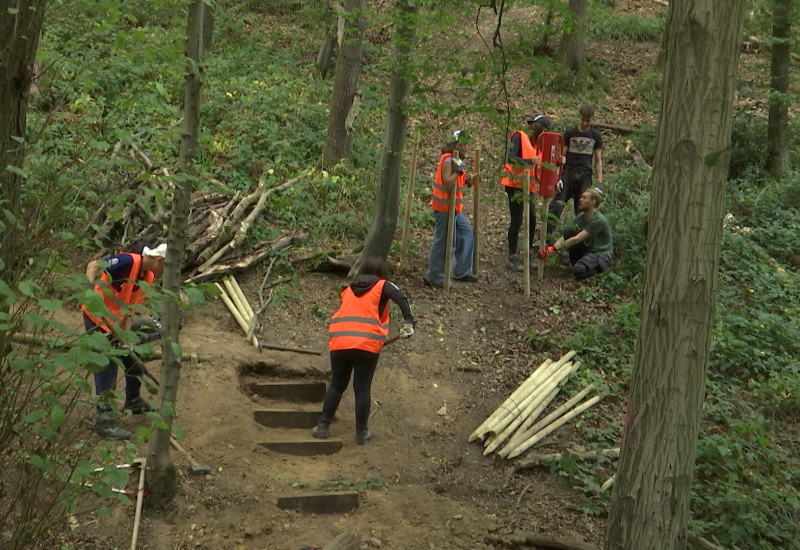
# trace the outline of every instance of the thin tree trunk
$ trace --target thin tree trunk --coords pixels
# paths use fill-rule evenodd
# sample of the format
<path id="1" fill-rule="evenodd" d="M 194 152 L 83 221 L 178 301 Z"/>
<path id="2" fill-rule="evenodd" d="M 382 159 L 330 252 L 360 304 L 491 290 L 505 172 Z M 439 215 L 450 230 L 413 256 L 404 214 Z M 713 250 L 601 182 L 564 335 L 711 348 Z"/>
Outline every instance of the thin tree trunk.
<path id="1" fill-rule="evenodd" d="M 413 51 L 416 39 L 416 19 L 418 4 L 413 0 L 398 0 L 396 7 L 398 16 L 395 40 L 395 59 L 390 88 L 390 97 L 379 172 L 379 185 L 376 204 L 371 226 L 363 249 L 350 271 L 351 277 L 359 272 L 363 263 L 368 257 L 377 256 L 385 259 L 389 253 L 397 223 L 399 191 L 399 177 L 407 129 L 408 113 L 405 106 L 411 88 L 413 72 L 411 68 Z"/>
<path id="2" fill-rule="evenodd" d="M 34 76 L 34 62 L 45 10 L 46 0 L 30 0 L 23 2 L 16 0 L 0 0 L 0 184 L 2 188 L 2 210 L 8 210 L 17 221 L 21 212 L 21 193 L 22 177 L 19 172 L 23 165 L 25 152 L 26 126 L 29 93 Z M 5 228 L 0 237 L 0 256 L 5 264 L 1 270 L 13 271 L 20 259 L 20 248 L 21 240 L 18 236 L 23 227 L 3 214 L 0 219 Z"/>
<path id="3" fill-rule="evenodd" d="M 620 458 L 606 534 L 605 550 L 657 548 L 661 550 L 684 550 L 687 541 L 686 528 L 714 316 L 725 186 L 728 169 L 735 80 L 743 20 L 744 0 L 671 0 L 664 93 L 655 155 L 646 276 L 642 302 L 641 323 Z"/>
<path id="4" fill-rule="evenodd" d="M 209 50 L 213 43 L 213 37 L 215 18 L 214 8 L 206 3 L 203 18 L 203 33 L 202 46 L 204 51 Z"/>
<path id="5" fill-rule="evenodd" d="M 791 24 L 793 5 L 793 0 L 773 0 L 773 40 L 771 52 L 771 92 L 769 98 L 769 116 L 766 170 L 774 177 L 780 177 L 786 174 L 789 168 L 789 153 L 788 149 L 789 119 L 788 108 L 791 100 L 788 94 L 790 82 L 791 50 Z"/>
<path id="6" fill-rule="evenodd" d="M 563 39 L 562 46 L 564 58 L 564 67 L 574 72 L 580 71 L 583 62 L 584 52 L 584 45 L 585 23 L 588 9 L 587 0 L 569 0 L 569 11 L 571 15 L 572 24 L 567 29 L 564 34 Z"/>
<path id="7" fill-rule="evenodd" d="M 177 297 L 180 293 L 182 260 L 185 250 L 190 198 L 193 178 L 190 172 L 198 141 L 200 105 L 204 0 L 195 0 L 190 9 L 187 34 L 187 68 L 183 131 L 173 204 L 173 210 L 168 239 L 168 250 L 164 278 L 164 290 Z M 160 410 L 166 429 L 157 429 L 151 443 L 148 464 L 152 471 L 148 478 L 150 486 L 150 500 L 158 507 L 174 499 L 177 486 L 177 477 L 169 450 L 181 364 L 181 359 L 176 353 L 176 347 L 179 343 L 179 306 L 173 298 L 164 302 L 163 320 L 166 337 L 162 349 L 163 360 L 160 390 L 161 405 Z"/>
<path id="8" fill-rule="evenodd" d="M 361 67 L 361 62 L 365 32 L 365 18 L 366 0 L 345 0 L 345 23 L 343 40 L 340 45 L 333 91 L 330 104 L 330 113 L 327 138 L 323 153 L 323 163 L 325 167 L 332 167 L 342 159 L 349 157 L 352 127 L 352 121 L 357 107 L 356 94 Z"/>

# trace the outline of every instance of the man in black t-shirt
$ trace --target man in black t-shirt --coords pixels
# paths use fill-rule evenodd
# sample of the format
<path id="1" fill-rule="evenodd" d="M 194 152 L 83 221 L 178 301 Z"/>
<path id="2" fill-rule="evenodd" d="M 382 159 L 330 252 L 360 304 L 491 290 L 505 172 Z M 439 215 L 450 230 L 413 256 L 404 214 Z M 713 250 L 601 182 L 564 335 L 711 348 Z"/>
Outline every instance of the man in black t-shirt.
<path id="1" fill-rule="evenodd" d="M 588 105 L 583 105 L 579 112 L 580 117 L 578 126 L 568 130 L 564 134 L 564 154 L 566 161 L 562 175 L 562 183 L 561 190 L 552 202 L 549 209 L 550 217 L 547 230 L 548 234 L 552 234 L 565 205 L 568 200 L 573 199 L 575 212 L 577 215 L 579 199 L 583 191 L 592 187 L 593 160 L 596 172 L 596 189 L 602 193 L 603 172 L 602 167 L 602 138 L 599 132 L 590 126 L 596 109 Z"/>

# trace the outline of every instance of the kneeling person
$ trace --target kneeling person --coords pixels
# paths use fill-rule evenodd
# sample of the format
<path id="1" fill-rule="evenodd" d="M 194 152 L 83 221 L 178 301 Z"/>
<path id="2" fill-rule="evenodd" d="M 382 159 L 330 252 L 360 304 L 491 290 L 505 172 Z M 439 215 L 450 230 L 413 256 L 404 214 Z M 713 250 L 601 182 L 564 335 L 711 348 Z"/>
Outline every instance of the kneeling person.
<path id="1" fill-rule="evenodd" d="M 553 252 L 564 249 L 568 249 L 572 273 L 579 279 L 588 279 L 609 269 L 613 252 L 613 240 L 610 225 L 607 219 L 598 209 L 603 200 L 601 193 L 593 189 L 588 189 L 581 194 L 578 204 L 578 212 L 574 221 L 575 226 L 565 230 L 563 237 L 559 238 L 553 245 L 539 251 L 539 258 L 544 259 Z"/>

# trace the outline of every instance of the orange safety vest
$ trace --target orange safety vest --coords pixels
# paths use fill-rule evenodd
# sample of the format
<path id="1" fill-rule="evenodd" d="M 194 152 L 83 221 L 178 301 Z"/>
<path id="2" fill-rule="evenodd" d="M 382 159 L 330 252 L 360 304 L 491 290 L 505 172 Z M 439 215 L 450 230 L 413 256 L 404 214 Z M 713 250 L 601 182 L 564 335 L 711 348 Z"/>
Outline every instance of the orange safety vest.
<path id="1" fill-rule="evenodd" d="M 129 253 L 134 262 L 129 276 L 118 291 L 112 286 L 107 272 L 103 271 L 100 275 L 101 283 L 95 284 L 94 289 L 104 297 L 104 304 L 110 313 L 109 317 L 105 318 L 95 316 L 88 311 L 85 305 L 80 306 L 84 313 L 99 327 L 106 332 L 111 332 L 109 325 L 119 325 L 126 315 L 121 312 L 123 305 L 135 305 L 144 303 L 145 294 L 138 284 L 138 279 L 141 268 L 142 258 L 140 254 Z M 143 281 L 152 286 L 155 276 L 152 271 L 147 271 Z"/>
<path id="2" fill-rule="evenodd" d="M 447 213 L 450 198 L 450 194 L 446 189 L 442 177 L 442 168 L 444 161 L 448 158 L 454 156 L 450 153 L 443 153 L 437 167 L 433 188 L 431 207 L 434 211 Z M 462 212 L 463 204 L 463 187 L 466 181 L 466 173 L 464 172 L 457 176 L 455 213 Z"/>
<path id="3" fill-rule="evenodd" d="M 504 171 L 510 174 L 502 179 L 501 183 L 506 186 L 521 189 L 524 176 L 526 172 L 530 174 L 530 189 L 531 193 L 535 193 L 538 179 L 537 173 L 541 159 L 541 154 L 536 146 L 532 144 L 529 137 L 525 132 L 518 131 L 511 134 L 512 139 L 515 133 L 520 134 L 521 150 L 520 158 L 534 161 L 534 167 L 526 168 L 506 163 L 504 167 Z"/>
<path id="4" fill-rule="evenodd" d="M 388 335 L 389 329 L 389 310 L 387 302 L 382 313 L 378 311 L 383 288 L 386 281 L 381 279 L 364 295 L 357 297 L 349 286 L 341 293 L 342 305 L 332 317 L 329 329 L 329 350 L 359 349 L 380 354 Z"/>

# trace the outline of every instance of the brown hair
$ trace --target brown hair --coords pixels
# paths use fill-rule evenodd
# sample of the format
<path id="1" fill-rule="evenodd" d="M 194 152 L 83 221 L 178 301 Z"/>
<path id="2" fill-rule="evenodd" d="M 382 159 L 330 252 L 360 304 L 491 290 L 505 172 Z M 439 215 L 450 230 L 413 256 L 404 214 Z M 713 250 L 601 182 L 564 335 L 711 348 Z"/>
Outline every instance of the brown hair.
<path id="1" fill-rule="evenodd" d="M 382 258 L 375 256 L 371 256 L 365 260 L 361 270 L 361 275 L 375 275 L 382 279 L 386 278 L 386 269 L 384 261 Z"/>
<path id="2" fill-rule="evenodd" d="M 587 189 L 591 197 L 595 202 L 596 203 L 596 207 L 599 208 L 603 201 L 603 195 L 598 190 L 594 189 Z"/>
<path id="3" fill-rule="evenodd" d="M 586 118 L 593 118 L 593 117 L 595 113 L 595 108 L 589 105 L 584 105 L 580 108 L 579 112 L 580 116 Z"/>

